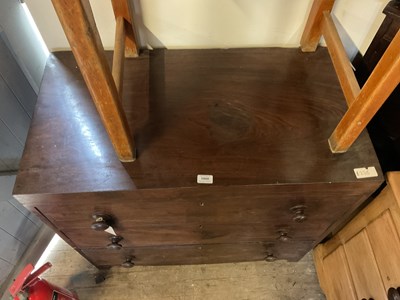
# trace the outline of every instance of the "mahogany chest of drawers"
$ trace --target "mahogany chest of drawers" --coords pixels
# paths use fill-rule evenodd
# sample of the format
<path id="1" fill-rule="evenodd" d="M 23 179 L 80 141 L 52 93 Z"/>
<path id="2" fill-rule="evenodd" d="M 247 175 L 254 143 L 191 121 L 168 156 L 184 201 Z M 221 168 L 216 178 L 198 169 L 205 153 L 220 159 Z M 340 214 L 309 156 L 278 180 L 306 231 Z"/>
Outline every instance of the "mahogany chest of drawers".
<path id="1" fill-rule="evenodd" d="M 326 49 L 305 55 L 294 49 L 264 49 L 200 50 L 157 50 L 126 62 L 123 105 L 136 140 L 138 159 L 131 163 L 120 163 L 114 154 L 75 62 L 70 52 L 55 53 L 49 58 L 41 88 L 37 106 L 14 191 L 15 197 L 38 215 L 73 247 L 98 267 L 125 264 L 152 265 L 212 263 L 279 259 L 298 260 L 354 212 L 383 182 L 381 170 L 368 136 L 365 132 L 346 154 L 331 154 L 327 139 L 345 110 L 345 102 Z M 103 231 L 110 224 L 116 235 Z M 367 169 L 375 172 L 363 174 L 354 171 Z M 198 175 L 205 175 L 206 183 L 198 180 Z"/>

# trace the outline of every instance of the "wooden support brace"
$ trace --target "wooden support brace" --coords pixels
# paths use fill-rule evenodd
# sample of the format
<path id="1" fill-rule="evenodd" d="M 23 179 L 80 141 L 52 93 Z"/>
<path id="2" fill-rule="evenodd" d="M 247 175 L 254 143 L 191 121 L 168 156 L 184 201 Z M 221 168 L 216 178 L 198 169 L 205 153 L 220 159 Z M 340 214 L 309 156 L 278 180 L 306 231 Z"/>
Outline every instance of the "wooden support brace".
<path id="1" fill-rule="evenodd" d="M 300 45 L 302 52 L 314 52 L 317 47 L 322 35 L 322 26 L 321 26 L 323 18 L 323 11 L 331 11 L 334 4 L 335 0 L 314 0 L 304 31 L 301 40 Z"/>
<path id="2" fill-rule="evenodd" d="M 338 33 L 329 11 L 325 11 L 323 14 L 322 31 L 334 66 L 340 83 L 345 97 L 348 105 L 350 106 L 353 101 L 357 98 L 360 92 L 360 88 L 354 73 L 352 69 L 351 64 L 348 58 L 344 47 L 341 41 Z"/>
<path id="3" fill-rule="evenodd" d="M 128 0 L 112 0 L 112 4 L 116 21 L 119 17 L 123 17 L 127 23 L 125 27 L 126 34 L 125 37 L 125 57 L 136 57 L 139 55 L 139 51 L 135 34 L 135 30 L 133 20 L 131 14 L 129 5 Z"/>
<path id="4" fill-rule="evenodd" d="M 400 82 L 400 30 L 394 38 L 362 89 L 358 97 L 351 105 L 329 139 L 329 142 L 332 152 L 339 153 L 346 152 L 382 105 Z"/>
<path id="5" fill-rule="evenodd" d="M 122 97 L 123 80 L 125 49 L 125 19 L 121 16 L 116 18 L 116 23 L 115 42 L 113 58 L 112 73 L 120 98 Z"/>
<path id="6" fill-rule="evenodd" d="M 105 54 L 94 19 L 89 0 L 52 0 L 53 5 L 62 25 L 84 79 L 116 152 L 121 161 L 132 161 L 135 159 L 134 154 L 134 147 L 133 140 L 130 134 L 128 125 L 110 69 L 106 60 Z"/>

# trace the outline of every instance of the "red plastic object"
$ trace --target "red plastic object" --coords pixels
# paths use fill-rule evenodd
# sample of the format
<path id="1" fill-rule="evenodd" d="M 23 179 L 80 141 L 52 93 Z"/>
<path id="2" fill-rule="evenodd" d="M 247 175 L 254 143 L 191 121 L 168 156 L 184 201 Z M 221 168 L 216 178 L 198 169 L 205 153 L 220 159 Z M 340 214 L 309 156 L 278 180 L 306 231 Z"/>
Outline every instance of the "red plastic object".
<path id="1" fill-rule="evenodd" d="M 34 268 L 32 264 L 28 264 L 18 276 L 12 285 L 9 289 L 9 291 L 14 300 L 28 299 L 29 300 L 79 300 L 75 293 L 63 288 L 54 285 L 43 279 L 39 278 L 39 276 L 51 267 L 51 263 L 48 262 L 36 271 L 32 273 Z"/>

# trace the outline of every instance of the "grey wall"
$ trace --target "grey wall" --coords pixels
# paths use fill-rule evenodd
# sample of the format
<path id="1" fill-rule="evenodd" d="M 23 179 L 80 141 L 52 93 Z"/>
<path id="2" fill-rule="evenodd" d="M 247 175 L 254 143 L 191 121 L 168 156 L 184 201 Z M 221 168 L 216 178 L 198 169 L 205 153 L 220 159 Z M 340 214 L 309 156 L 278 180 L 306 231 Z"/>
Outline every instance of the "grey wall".
<path id="1" fill-rule="evenodd" d="M 23 150 L 35 105 L 37 96 L 11 52 L 8 48 L 4 38 L 4 32 L 0 34 L 0 171 L 13 171 L 18 169 L 19 160 L 22 155 Z"/>
<path id="2" fill-rule="evenodd" d="M 14 171 L 18 169 L 19 160 L 22 154 L 34 108 L 47 57 L 47 53 L 44 52 L 36 33 L 19 0 L 1 0 L 0 3 L 0 172 L 5 171 Z"/>
<path id="3" fill-rule="evenodd" d="M 6 278 L 18 261 L 18 260 L 25 251 L 41 226 L 41 223 L 37 217 L 29 212 L 17 201 L 12 196 L 12 191 L 15 180 L 15 176 L 0 176 L 0 258 L 0 283 Z"/>
<path id="4" fill-rule="evenodd" d="M 4 172 L 17 171 L 27 136 L 35 105 L 38 91 L 47 57 L 40 44 L 38 39 L 33 30 L 21 5 L 18 0 L 0 0 L 0 7 L 0 284 L 10 273 L 35 236 L 42 224 L 37 218 L 30 213 L 11 196 L 15 180 L 15 176 L 2 175 Z"/>
<path id="5" fill-rule="evenodd" d="M 30 84 L 35 91 L 38 92 L 43 73 L 44 68 L 47 57 L 43 51 L 38 39 L 25 13 L 19 0 L 0 0 L 0 32 L 2 32 L 3 40 L 10 45 L 9 46 L 15 58 Z"/>

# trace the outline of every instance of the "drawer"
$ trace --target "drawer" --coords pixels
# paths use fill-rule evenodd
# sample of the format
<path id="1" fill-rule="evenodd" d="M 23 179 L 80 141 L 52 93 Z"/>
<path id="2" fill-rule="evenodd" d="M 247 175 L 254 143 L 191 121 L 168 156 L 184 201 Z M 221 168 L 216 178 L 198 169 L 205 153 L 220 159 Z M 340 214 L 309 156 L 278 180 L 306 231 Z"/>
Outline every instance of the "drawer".
<path id="1" fill-rule="evenodd" d="M 138 247 L 149 246 L 172 245 L 211 244 L 215 244 L 239 242 L 262 242 L 268 240 L 280 241 L 281 239 L 286 240 L 311 240 L 315 242 L 315 238 L 311 239 L 309 232 L 302 232 L 302 224 L 271 226 L 263 224 L 247 225 L 229 225 L 225 224 L 221 225 L 216 224 L 204 225 L 183 224 L 181 225 L 153 225 L 137 226 L 123 230 L 115 229 L 116 234 L 122 237 L 120 244 L 126 247 Z M 90 229 L 90 223 L 84 228 L 72 228 L 59 229 L 80 248 L 105 247 L 110 243 L 111 234 L 103 231 L 94 231 Z"/>
<path id="2" fill-rule="evenodd" d="M 134 265 L 165 265 L 198 264 L 226 263 L 264 260 L 269 255 L 277 259 L 282 259 L 292 261 L 297 261 L 306 254 L 313 244 L 307 241 L 300 241 L 295 243 L 281 244 L 273 242 L 259 243 L 212 244 L 178 246 L 156 247 L 144 247 L 126 248 L 122 250 L 86 249 L 82 249 L 82 252 L 87 259 L 97 266 L 103 267 L 112 266 L 119 266 L 128 258 L 132 258 Z"/>
<path id="3" fill-rule="evenodd" d="M 304 240 L 317 241 L 323 238 L 324 233 L 339 219 L 368 196 L 370 192 L 370 185 L 365 186 L 360 182 L 358 188 L 348 184 L 270 185 L 262 186 L 192 188 L 159 190 L 149 190 L 58 195 L 50 195 L 47 202 L 42 201 L 37 208 L 52 224 L 72 240 L 79 247 L 102 247 L 108 244 L 108 235 L 103 232 L 94 232 L 90 229 L 93 213 L 104 213 L 112 216 L 113 226 L 116 232 L 124 238 L 123 243 L 129 247 L 245 242 L 262 242 L 266 240 L 276 240 L 282 230 L 295 240 Z M 295 217 L 305 216 L 306 220 L 301 223 L 296 222 Z M 294 208 L 302 205 L 304 209 L 294 210 Z"/>
<path id="4" fill-rule="evenodd" d="M 298 205 L 306 205 L 306 213 L 311 219 L 325 224 L 329 224 L 357 203 L 365 199 L 375 191 L 379 184 L 373 185 L 369 182 L 359 182 L 357 183 L 315 184 L 280 184 L 270 185 L 191 188 L 103 192 L 28 196 L 27 203 L 38 208 L 61 227 L 67 227 L 78 224 L 85 224 L 91 220 L 91 215 L 96 212 L 101 212 L 113 215 L 117 225 L 122 228 L 140 224 L 175 224 L 196 223 L 219 224 L 246 224 L 269 223 L 279 221 L 286 223 L 292 219 L 291 208 Z M 19 196 L 19 200 L 24 203 L 23 197 Z"/>

